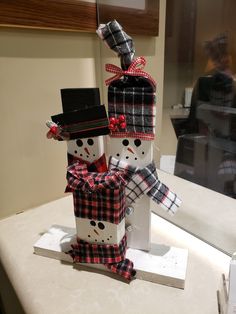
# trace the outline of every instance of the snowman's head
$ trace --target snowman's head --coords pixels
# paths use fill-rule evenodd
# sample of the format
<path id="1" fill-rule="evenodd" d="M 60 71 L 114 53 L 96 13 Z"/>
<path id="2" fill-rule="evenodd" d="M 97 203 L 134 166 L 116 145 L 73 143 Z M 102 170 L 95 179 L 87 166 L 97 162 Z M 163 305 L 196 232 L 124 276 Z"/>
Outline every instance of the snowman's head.
<path id="1" fill-rule="evenodd" d="M 99 137 L 94 137 L 79 139 L 71 140 L 67 141 L 67 151 L 69 154 L 73 156 L 78 157 L 86 161 L 92 162 L 96 160 L 103 155 L 104 151 L 104 141 L 103 136 L 97 136 Z"/>
<path id="2" fill-rule="evenodd" d="M 122 219 L 120 223 L 119 224 L 115 224 L 110 222 L 104 221 L 90 220 L 92 219 L 82 218 L 76 217 L 77 236 L 81 239 L 89 243 L 106 244 L 119 244 L 119 243 L 125 234 L 125 219 Z"/>
<path id="3" fill-rule="evenodd" d="M 150 158 L 152 159 L 153 150 L 152 149 L 153 141 L 138 139 L 140 138 L 119 138 L 111 137 L 108 142 L 108 146 L 109 154 L 110 154 L 118 159 L 123 160 L 127 161 L 126 162 L 139 167 L 145 166 L 150 162 Z"/>

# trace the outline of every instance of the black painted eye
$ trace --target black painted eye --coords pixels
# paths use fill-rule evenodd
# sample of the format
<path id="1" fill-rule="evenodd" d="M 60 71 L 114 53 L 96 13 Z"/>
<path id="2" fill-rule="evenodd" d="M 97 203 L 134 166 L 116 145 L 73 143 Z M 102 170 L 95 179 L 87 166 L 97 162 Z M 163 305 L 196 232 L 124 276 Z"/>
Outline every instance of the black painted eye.
<path id="1" fill-rule="evenodd" d="M 88 139 L 87 141 L 88 145 L 92 146 L 94 144 L 94 140 L 92 139 Z"/>
<path id="2" fill-rule="evenodd" d="M 103 223 L 99 222 L 98 224 L 98 228 L 102 230 L 106 227 L 105 226 Z"/>
<path id="3" fill-rule="evenodd" d="M 78 139 L 76 142 L 76 143 L 78 147 L 82 147 L 83 145 L 83 143 L 81 139 Z"/>
<path id="4" fill-rule="evenodd" d="M 96 226 L 96 222 L 92 220 L 91 222 L 90 220 L 90 224 L 93 226 Z"/>
<path id="5" fill-rule="evenodd" d="M 135 146 L 138 147 L 141 145 L 141 140 L 139 139 L 135 139 L 134 142 Z"/>
<path id="6" fill-rule="evenodd" d="M 126 139 L 125 138 L 122 142 L 122 143 L 124 146 L 128 146 L 129 145 L 129 141 Z"/>

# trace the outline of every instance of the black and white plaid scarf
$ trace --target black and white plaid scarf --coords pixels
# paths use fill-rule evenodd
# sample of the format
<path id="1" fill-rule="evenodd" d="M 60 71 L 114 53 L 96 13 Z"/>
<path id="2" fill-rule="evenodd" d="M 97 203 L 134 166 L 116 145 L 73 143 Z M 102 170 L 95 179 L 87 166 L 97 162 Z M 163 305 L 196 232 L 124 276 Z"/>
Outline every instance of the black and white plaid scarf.
<path id="1" fill-rule="evenodd" d="M 122 170 L 125 172 L 125 178 L 127 182 L 126 189 L 126 193 L 127 205 L 130 205 L 135 202 L 145 194 L 158 204 L 170 214 L 174 215 L 181 203 L 181 201 L 176 194 L 171 191 L 168 187 L 159 180 L 157 175 L 155 163 L 153 162 L 143 168 L 133 167 L 135 166 L 130 165 L 123 160 L 119 160 L 114 157 L 110 157 L 109 164 L 109 170 L 114 168 Z"/>
<path id="2" fill-rule="evenodd" d="M 100 24 L 98 30 L 97 28 L 97 33 L 98 35 L 108 46 L 110 48 L 121 58 L 121 65 L 123 69 L 124 70 L 128 68 L 132 61 L 134 57 L 135 51 L 132 38 L 124 32 L 120 24 L 115 20 L 112 21 L 106 24 Z"/>

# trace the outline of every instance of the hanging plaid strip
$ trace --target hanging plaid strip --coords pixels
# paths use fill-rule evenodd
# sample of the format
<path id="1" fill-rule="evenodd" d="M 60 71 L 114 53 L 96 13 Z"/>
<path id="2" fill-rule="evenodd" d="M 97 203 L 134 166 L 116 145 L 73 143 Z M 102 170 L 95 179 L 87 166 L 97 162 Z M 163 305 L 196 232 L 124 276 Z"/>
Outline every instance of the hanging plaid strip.
<path id="1" fill-rule="evenodd" d="M 136 272 L 134 268 L 133 262 L 128 259 L 124 259 L 124 260 L 116 264 L 106 264 L 107 268 L 111 270 L 112 272 L 117 274 L 123 277 L 128 280 L 131 280 L 136 274 Z"/>
<path id="2" fill-rule="evenodd" d="M 77 239 L 77 243 L 72 245 L 72 250 L 66 253 L 70 255 L 75 263 L 84 263 L 103 264 L 114 273 L 116 273 L 125 278 L 130 280 L 135 276 L 136 272 L 133 268 L 133 264 L 131 260 L 125 259 L 125 255 L 127 246 L 127 239 L 125 234 L 118 246 L 117 244 L 112 245 L 104 244 L 92 244 L 84 241 L 80 239 Z"/>
<path id="3" fill-rule="evenodd" d="M 99 172 L 99 173 L 103 172 L 107 172 L 108 170 L 107 166 L 106 157 L 104 153 L 99 159 L 98 159 L 92 162 L 89 162 L 82 159 L 76 156 L 72 155 L 68 153 L 67 155 L 68 159 L 68 165 L 71 165 L 79 161 L 81 163 L 85 163 L 87 166 L 88 172 Z"/>
<path id="4" fill-rule="evenodd" d="M 122 171 L 112 170 L 104 173 L 88 172 L 87 165 L 78 162 L 68 167 L 67 176 L 68 186 L 67 184 L 66 192 L 73 192 L 74 208 L 74 212 L 76 217 L 86 218 L 91 219 L 111 222 L 112 223 L 119 224 L 125 215 L 125 187 L 126 181 L 124 180 Z"/>
<path id="5" fill-rule="evenodd" d="M 135 52 L 135 51 L 132 38 L 124 32 L 120 24 L 115 20 L 112 21 L 106 24 L 100 24 L 98 30 L 97 28 L 97 33 L 100 38 L 105 42 L 107 46 L 113 50 L 121 59 L 121 64 L 123 69 L 126 69 L 131 63 L 133 59 Z"/>
<path id="6" fill-rule="evenodd" d="M 169 188 L 159 180 L 154 162 L 143 168 L 135 168 L 124 161 L 117 160 L 115 157 L 111 157 L 109 161 L 109 170 L 114 168 L 122 170 L 125 172 L 127 184 L 126 187 L 126 192 L 127 204 L 130 205 L 136 201 L 140 198 L 145 194 L 151 198 L 155 202 L 160 205 L 163 209 L 167 210 L 169 214 L 174 214 L 177 210 L 181 203 L 181 201 L 176 194 L 169 190 Z M 127 171 L 130 172 L 128 176 L 126 175 Z M 133 173 L 133 175 L 130 174 Z"/>

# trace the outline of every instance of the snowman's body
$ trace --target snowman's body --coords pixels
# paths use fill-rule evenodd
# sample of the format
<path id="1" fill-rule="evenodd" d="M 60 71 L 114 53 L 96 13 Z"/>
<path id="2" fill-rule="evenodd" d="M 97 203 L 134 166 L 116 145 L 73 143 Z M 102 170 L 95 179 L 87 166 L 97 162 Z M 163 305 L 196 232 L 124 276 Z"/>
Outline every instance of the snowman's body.
<path id="1" fill-rule="evenodd" d="M 117 225 L 109 222 L 103 221 L 99 221 L 83 218 L 75 217 L 76 223 L 77 237 L 89 243 L 106 244 L 118 244 L 124 236 L 125 232 L 125 218 Z M 104 153 L 104 136 L 97 136 L 99 137 L 94 137 L 78 139 L 67 141 L 67 151 L 70 155 L 75 157 L 91 163 L 99 159 Z"/>
<path id="2" fill-rule="evenodd" d="M 132 206 L 134 210 L 131 214 L 126 216 L 126 226 L 130 226 L 132 227 L 127 229 L 130 230 L 127 234 L 128 247 L 132 248 L 146 250 L 150 249 L 151 212 L 150 207 L 150 198 L 145 195 L 135 203 Z M 123 160 L 131 165 L 142 168 L 148 165 L 153 159 L 153 141 L 150 141 L 133 138 L 117 138 L 111 137 L 108 142 L 108 154 L 120 160 Z"/>

